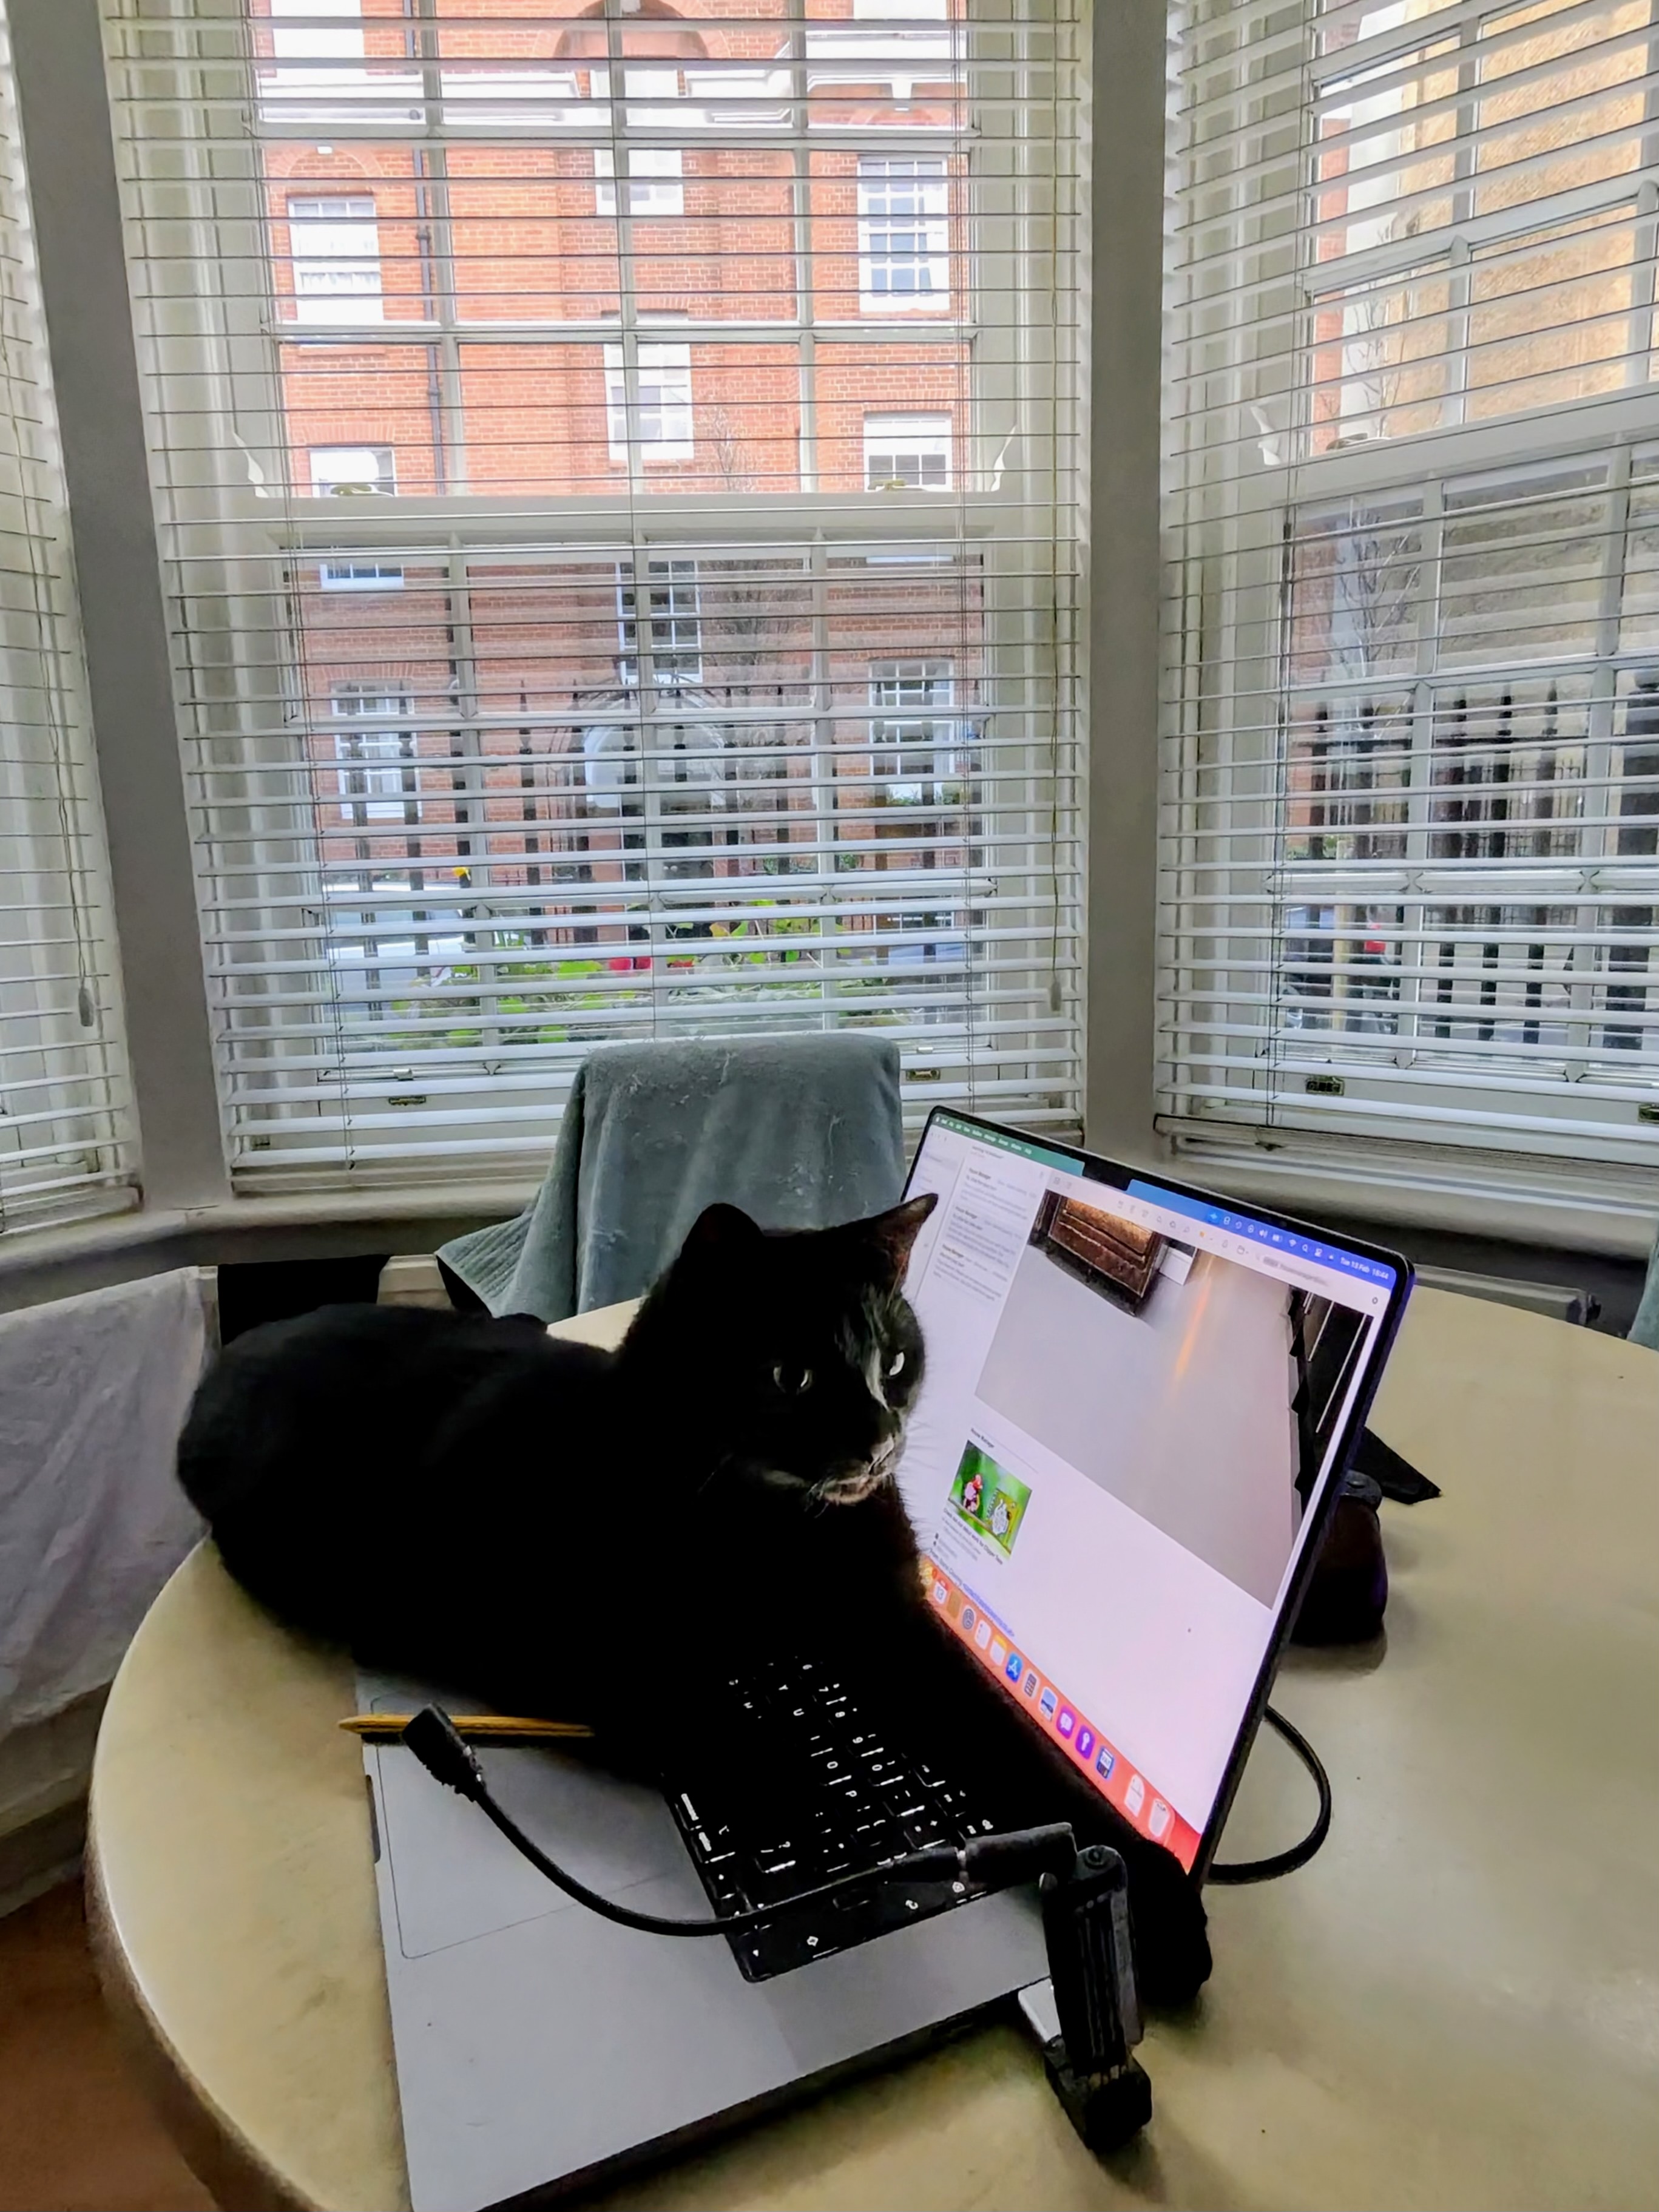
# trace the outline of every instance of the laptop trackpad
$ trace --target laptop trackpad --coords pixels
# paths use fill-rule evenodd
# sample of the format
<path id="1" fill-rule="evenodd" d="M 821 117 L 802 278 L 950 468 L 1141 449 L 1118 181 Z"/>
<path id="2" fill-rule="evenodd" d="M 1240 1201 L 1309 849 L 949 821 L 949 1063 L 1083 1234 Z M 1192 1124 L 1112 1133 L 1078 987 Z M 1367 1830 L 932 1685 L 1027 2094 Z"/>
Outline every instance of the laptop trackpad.
<path id="1" fill-rule="evenodd" d="M 524 1860 L 476 1807 L 437 1783 L 401 1747 L 374 1749 L 381 1849 L 389 1863 L 401 1951 L 411 1959 L 573 1908 L 573 1902 Z M 661 1794 L 651 1788 L 617 1778 L 583 1756 L 527 1746 L 484 1750 L 480 1756 L 493 1791 L 527 1833 L 579 1880 L 609 1896 L 621 1898 L 641 1882 L 678 1873 L 687 1887 L 683 1906 L 654 1896 L 653 1910 L 707 1911 L 700 1888 Z M 385 1709 L 393 1700 L 376 1696 L 371 1705 Z"/>

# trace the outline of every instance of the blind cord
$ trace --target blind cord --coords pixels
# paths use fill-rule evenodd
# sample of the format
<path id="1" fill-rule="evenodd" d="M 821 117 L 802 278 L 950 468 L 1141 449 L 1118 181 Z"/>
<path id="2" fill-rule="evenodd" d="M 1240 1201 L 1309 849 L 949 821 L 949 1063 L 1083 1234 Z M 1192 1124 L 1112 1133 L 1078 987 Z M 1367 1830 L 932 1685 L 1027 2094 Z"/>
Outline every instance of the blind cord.
<path id="1" fill-rule="evenodd" d="M 1317 1754 L 1302 1732 L 1270 1705 L 1265 1708 L 1264 1718 L 1285 1741 L 1313 1778 L 1318 1795 L 1318 1808 L 1313 1826 L 1297 1844 L 1279 1853 L 1255 1860 L 1212 1864 L 1206 1880 L 1218 1886 L 1241 1886 L 1269 1881 L 1297 1870 L 1313 1858 L 1326 1840 L 1331 1823 L 1333 1797 L 1329 1778 Z"/>

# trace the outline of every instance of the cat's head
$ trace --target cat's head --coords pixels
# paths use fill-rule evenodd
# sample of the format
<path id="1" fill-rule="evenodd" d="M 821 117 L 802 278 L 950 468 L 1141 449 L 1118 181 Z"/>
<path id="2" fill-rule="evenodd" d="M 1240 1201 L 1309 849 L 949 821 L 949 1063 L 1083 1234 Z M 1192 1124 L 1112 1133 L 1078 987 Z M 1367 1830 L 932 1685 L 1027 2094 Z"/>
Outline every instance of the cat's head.
<path id="1" fill-rule="evenodd" d="M 901 1288 L 912 1244 L 937 1201 L 930 1193 L 866 1220 L 817 1231 L 764 1231 L 738 1208 L 720 1205 L 707 1208 L 647 1303 L 645 1334 L 691 1351 L 680 1371 L 695 1387 L 708 1425 L 717 1425 L 722 1457 L 728 1466 L 831 1505 L 860 1502 L 893 1475 L 902 1447 L 905 1418 L 921 1384 L 925 1355 L 921 1328 Z"/>

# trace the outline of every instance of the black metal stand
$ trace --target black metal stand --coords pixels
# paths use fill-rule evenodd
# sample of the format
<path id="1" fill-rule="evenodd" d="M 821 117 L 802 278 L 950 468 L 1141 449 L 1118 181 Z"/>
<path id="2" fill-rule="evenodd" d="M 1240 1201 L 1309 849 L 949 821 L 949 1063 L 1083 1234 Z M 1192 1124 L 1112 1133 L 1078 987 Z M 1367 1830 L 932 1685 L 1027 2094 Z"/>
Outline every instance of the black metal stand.
<path id="1" fill-rule="evenodd" d="M 1050 2033 L 1046 2007 L 1021 1999 L 1024 2010 L 1042 2039 L 1046 2073 L 1062 2106 L 1084 2143 L 1098 2154 L 1118 2149 L 1146 2125 L 1152 2116 L 1152 2083 L 1132 2053 L 1143 2034 L 1127 1913 L 1126 1871 L 1121 1856 L 1106 1845 L 1091 1845 L 1078 1852 L 1069 1875 L 1044 1875 L 1041 1892 L 1055 2033 Z"/>

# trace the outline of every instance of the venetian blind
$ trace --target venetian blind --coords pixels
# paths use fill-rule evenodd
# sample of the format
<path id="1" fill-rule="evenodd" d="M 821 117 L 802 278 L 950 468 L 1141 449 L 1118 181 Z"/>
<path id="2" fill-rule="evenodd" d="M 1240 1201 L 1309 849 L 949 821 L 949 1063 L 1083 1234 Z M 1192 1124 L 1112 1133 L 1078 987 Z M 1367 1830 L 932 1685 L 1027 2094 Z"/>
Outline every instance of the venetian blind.
<path id="1" fill-rule="evenodd" d="M 576 1064 L 604 1041 L 866 1028 L 900 1045 L 911 1115 L 953 1099 L 1025 1122 L 1075 1123 L 1079 1100 L 1073 460 L 1078 36 L 1069 14 L 998 0 L 116 0 L 107 31 L 232 1168 L 241 1184 L 406 1180 L 544 1155 Z"/>
<path id="2" fill-rule="evenodd" d="M 1659 406 L 1653 318 L 1659 212 L 1659 19 L 1646 2 L 1235 5 L 1198 0 L 1177 39 L 1178 188 L 1172 222 L 1171 570 L 1161 1087 L 1167 1126 L 1188 1150 L 1239 1143 L 1340 1147 L 1356 1136 L 1528 1154 L 1542 1178 L 1554 1162 L 1653 1166 L 1659 1150 Z"/>
<path id="3" fill-rule="evenodd" d="M 115 1209 L 133 1202 L 136 1167 L 99 801 L 85 714 L 83 672 L 56 416 L 45 338 L 8 27 L 0 13 L 0 1231 L 15 1231 Z"/>

